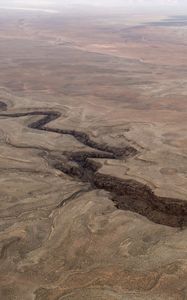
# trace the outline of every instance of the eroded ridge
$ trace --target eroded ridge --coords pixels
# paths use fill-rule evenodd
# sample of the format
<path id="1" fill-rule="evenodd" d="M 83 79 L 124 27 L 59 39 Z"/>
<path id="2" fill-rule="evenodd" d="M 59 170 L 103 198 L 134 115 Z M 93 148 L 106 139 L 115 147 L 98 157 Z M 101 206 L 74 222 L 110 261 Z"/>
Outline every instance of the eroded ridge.
<path id="1" fill-rule="evenodd" d="M 48 162 L 53 165 L 53 167 L 74 178 L 89 183 L 92 189 L 103 189 L 110 192 L 111 198 L 114 202 L 117 208 L 132 211 L 146 217 L 153 222 L 174 227 L 184 228 L 187 224 L 187 202 L 183 200 L 163 197 L 159 197 L 147 186 L 134 180 L 127 180 L 100 173 L 99 171 L 101 164 L 93 160 L 96 159 L 116 159 L 134 157 L 138 152 L 135 148 L 128 146 L 122 148 L 110 146 L 106 144 L 98 143 L 92 140 L 89 135 L 81 131 L 52 128 L 46 126 L 48 123 L 60 117 L 61 113 L 54 111 L 31 111 L 33 112 L 17 113 L 4 113 L 0 114 L 1 117 L 8 117 L 13 118 L 29 116 L 42 116 L 39 120 L 33 122 L 28 125 L 29 128 L 62 134 L 66 134 L 72 136 L 81 143 L 95 150 L 93 151 L 75 151 L 63 153 L 66 158 L 66 162 L 53 155 L 48 154 Z M 2 104 L 0 108 L 6 108 L 6 104 Z"/>

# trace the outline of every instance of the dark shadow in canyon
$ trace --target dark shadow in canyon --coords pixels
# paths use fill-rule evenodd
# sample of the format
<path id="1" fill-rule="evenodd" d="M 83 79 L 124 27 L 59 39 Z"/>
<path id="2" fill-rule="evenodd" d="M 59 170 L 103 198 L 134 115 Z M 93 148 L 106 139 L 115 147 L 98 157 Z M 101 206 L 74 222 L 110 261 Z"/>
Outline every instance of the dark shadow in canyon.
<path id="1" fill-rule="evenodd" d="M 29 116 L 43 116 L 38 120 L 33 122 L 28 125 L 28 128 L 61 134 L 71 135 L 79 142 L 95 150 L 93 151 L 82 151 L 62 152 L 66 159 L 65 161 L 54 155 L 48 154 L 48 162 L 56 169 L 76 179 L 90 184 L 90 189 L 101 189 L 110 192 L 110 197 L 118 209 L 128 210 L 139 214 L 146 217 L 150 220 L 156 223 L 173 227 L 177 227 L 182 228 L 187 226 L 187 202 L 183 200 L 163 197 L 158 196 L 146 185 L 133 180 L 127 180 L 100 173 L 99 170 L 102 165 L 93 159 L 112 159 L 129 158 L 135 156 L 138 152 L 134 147 L 128 146 L 123 148 L 111 146 L 103 143 L 98 143 L 91 139 L 88 134 L 81 131 L 52 128 L 46 126 L 48 123 L 60 117 L 61 113 L 53 111 L 31 111 L 33 112 L 15 113 L 4 113 L 0 114 L 1 117 L 15 118 Z M 0 104 L 1 111 L 6 105 Z M 73 199 L 76 198 L 74 194 Z"/>

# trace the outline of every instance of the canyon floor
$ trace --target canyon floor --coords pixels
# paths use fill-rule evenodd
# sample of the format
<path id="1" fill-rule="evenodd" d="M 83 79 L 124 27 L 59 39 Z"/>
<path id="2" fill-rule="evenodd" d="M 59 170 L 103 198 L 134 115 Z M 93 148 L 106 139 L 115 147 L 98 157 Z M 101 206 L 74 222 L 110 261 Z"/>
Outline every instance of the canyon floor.
<path id="1" fill-rule="evenodd" d="M 0 216 L 0 300 L 96 300 L 187 300 L 187 107 L 187 36 L 186 17 L 158 14 L 129 13 L 121 11 L 110 12 L 64 11 L 59 13 L 0 9 Z"/>

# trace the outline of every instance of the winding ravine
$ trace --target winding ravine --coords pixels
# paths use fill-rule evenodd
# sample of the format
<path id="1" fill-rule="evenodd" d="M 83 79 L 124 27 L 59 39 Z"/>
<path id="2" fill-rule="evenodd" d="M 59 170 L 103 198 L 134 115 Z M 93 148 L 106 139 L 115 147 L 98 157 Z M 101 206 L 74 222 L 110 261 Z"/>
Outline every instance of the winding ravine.
<path id="1" fill-rule="evenodd" d="M 104 174 L 99 173 L 100 163 L 94 161 L 95 158 L 116 159 L 134 157 L 138 152 L 135 148 L 128 146 L 123 148 L 115 147 L 93 141 L 86 133 L 80 131 L 46 127 L 46 125 L 57 118 L 61 117 L 61 113 L 54 111 L 31 111 L 33 112 L 17 113 L 0 113 L 1 117 L 15 118 L 29 116 L 42 116 L 39 120 L 33 122 L 28 125 L 28 128 L 61 134 L 71 135 L 79 142 L 95 150 L 92 151 L 73 151 L 70 153 L 63 153 L 66 157 L 67 162 L 65 163 L 58 158 L 53 156 L 52 163 L 53 167 L 70 176 L 78 180 L 89 183 L 92 189 L 101 189 L 110 192 L 111 198 L 114 202 L 117 208 L 130 211 L 135 212 L 146 217 L 153 222 L 169 226 L 183 228 L 187 226 L 187 201 L 183 200 L 163 197 L 158 196 L 147 186 L 134 180 L 127 180 Z M 0 101 L 0 110 L 6 110 L 6 103 Z"/>

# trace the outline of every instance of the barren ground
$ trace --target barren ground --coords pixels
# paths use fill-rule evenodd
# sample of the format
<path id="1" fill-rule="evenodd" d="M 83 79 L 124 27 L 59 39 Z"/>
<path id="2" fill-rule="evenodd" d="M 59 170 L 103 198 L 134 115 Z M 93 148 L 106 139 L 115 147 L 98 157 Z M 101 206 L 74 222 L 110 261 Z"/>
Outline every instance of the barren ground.
<path id="1" fill-rule="evenodd" d="M 186 17 L 177 19 L 161 15 L 148 16 L 140 14 L 129 15 L 120 12 L 113 14 L 76 14 L 65 11 L 59 14 L 36 12 L 6 11 L 0 10 L 0 206 L 0 299 L 5 300 L 85 300 L 89 299 L 114 300 L 187 300 L 187 129 L 187 36 Z"/>

